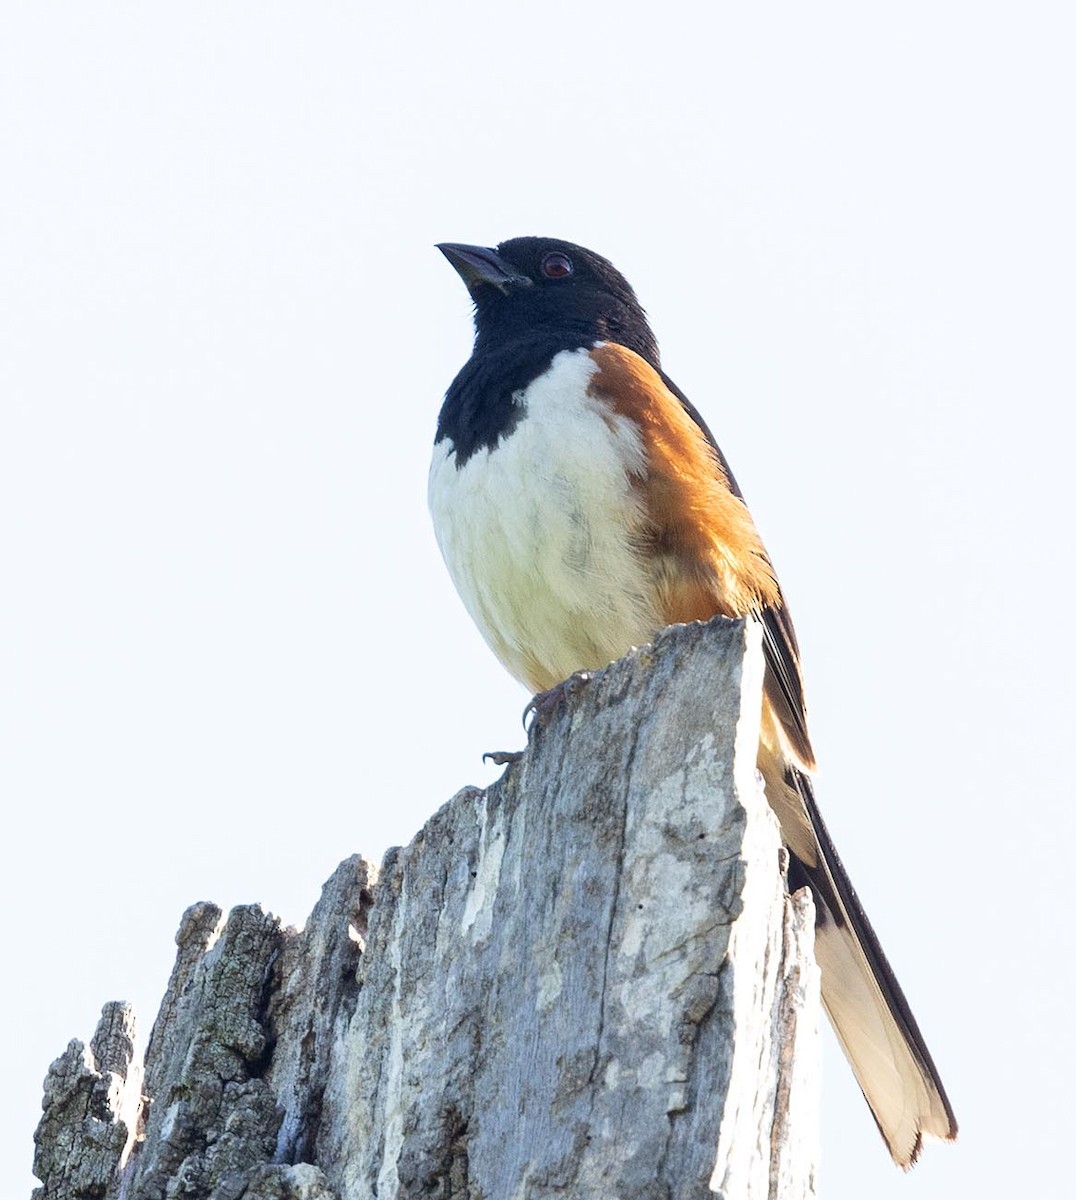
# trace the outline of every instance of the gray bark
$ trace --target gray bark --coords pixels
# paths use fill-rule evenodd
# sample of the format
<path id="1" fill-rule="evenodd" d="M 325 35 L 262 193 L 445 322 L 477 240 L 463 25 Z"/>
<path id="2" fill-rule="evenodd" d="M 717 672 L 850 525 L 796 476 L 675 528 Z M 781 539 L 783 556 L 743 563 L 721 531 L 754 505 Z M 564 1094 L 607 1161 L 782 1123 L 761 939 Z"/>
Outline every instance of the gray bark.
<path id="1" fill-rule="evenodd" d="M 109 1004 L 88 1050 L 76 1041 L 49 1069 L 35 1159 L 36 1200 L 400 1200 L 422 1196 L 455 1200 L 690 1200 L 717 1194 L 735 1200 L 813 1197 L 816 1154 L 818 982 L 811 952 L 813 916 L 809 895 L 785 895 L 779 837 L 755 769 L 762 660 L 754 626 L 719 621 L 674 629 L 597 675 L 532 732 L 526 756 L 488 790 L 465 789 L 441 809 L 406 848 L 389 851 L 380 873 L 356 856 L 337 868 L 303 931 L 286 929 L 256 906 L 236 908 L 224 923 L 215 905 L 195 905 L 182 918 L 176 965 L 141 1066 L 128 1009 Z"/>

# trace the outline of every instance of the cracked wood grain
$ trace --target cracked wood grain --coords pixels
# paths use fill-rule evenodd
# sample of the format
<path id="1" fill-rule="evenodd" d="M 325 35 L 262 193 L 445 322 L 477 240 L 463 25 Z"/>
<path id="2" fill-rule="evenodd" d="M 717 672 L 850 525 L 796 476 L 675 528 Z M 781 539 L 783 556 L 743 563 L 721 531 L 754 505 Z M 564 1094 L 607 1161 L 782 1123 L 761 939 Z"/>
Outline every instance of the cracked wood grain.
<path id="1" fill-rule="evenodd" d="M 811 955 L 810 897 L 784 893 L 779 837 L 755 771 L 762 666 L 754 628 L 719 620 L 674 629 L 600 673 L 532 734 L 526 755 L 490 789 L 466 788 L 435 814 L 407 847 L 389 852 L 380 872 L 356 857 L 340 865 L 303 931 L 287 930 L 254 905 L 233 910 L 225 923 L 214 905 L 195 905 L 184 917 L 175 969 L 147 1050 L 144 1082 L 119 1008 L 88 1053 L 76 1042 L 50 1071 L 38 1144 L 36 1200 L 392 1200 L 423 1196 L 448 1200 L 684 1200 L 719 1195 L 731 1200 L 813 1197 L 817 1110 L 817 975 Z"/>

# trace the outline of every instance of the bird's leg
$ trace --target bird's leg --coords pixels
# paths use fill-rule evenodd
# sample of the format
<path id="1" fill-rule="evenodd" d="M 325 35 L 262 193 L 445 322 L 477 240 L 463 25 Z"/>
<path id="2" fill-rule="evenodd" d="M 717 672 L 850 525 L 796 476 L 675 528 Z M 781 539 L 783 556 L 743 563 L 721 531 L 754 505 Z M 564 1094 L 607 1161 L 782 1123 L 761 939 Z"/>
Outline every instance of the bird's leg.
<path id="1" fill-rule="evenodd" d="M 536 694 L 526 706 L 523 713 L 524 728 L 530 717 L 543 724 L 550 719 L 562 701 L 570 700 L 592 680 L 592 673 L 584 670 L 575 673 L 546 691 Z M 489 761 L 498 766 L 503 766 L 519 762 L 523 756 L 524 751 L 494 751 L 484 753 L 482 757 L 484 762 Z"/>

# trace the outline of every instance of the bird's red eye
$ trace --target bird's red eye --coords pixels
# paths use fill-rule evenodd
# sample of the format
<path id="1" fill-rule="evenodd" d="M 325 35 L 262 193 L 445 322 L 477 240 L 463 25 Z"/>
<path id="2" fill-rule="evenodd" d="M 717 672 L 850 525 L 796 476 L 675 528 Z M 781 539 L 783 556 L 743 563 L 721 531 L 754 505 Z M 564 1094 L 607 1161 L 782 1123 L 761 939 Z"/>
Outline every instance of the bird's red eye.
<path id="1" fill-rule="evenodd" d="M 573 270 L 573 265 L 571 260 L 565 253 L 553 251 L 544 257 L 541 264 L 541 269 L 544 276 L 550 279 L 558 279 L 563 278 L 571 274 Z"/>

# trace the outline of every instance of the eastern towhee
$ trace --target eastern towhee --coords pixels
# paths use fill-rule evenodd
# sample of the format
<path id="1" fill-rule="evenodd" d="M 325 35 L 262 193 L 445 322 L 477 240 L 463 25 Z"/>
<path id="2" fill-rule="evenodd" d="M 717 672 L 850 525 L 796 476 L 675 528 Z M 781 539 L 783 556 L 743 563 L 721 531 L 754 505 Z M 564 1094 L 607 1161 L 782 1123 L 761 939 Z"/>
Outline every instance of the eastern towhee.
<path id="1" fill-rule="evenodd" d="M 472 356 L 452 382 L 439 415 L 428 493 L 437 539 L 457 590 L 488 644 L 510 672 L 535 693 L 545 691 L 578 671 L 603 667 L 668 624 L 722 616 L 754 619 L 762 624 L 766 667 L 758 767 L 790 853 L 789 886 L 811 886 L 817 911 L 816 944 L 825 1007 L 894 1160 L 905 1168 L 917 1159 L 924 1133 L 950 1140 L 958 1132 L 954 1114 L 915 1019 L 857 897 L 816 807 L 811 778 L 815 761 L 808 732 L 796 637 L 776 574 L 726 460 L 696 409 L 662 370 L 656 341 L 631 286 L 607 259 L 560 239 L 522 237 L 488 248 L 457 244 L 440 246 L 473 298 L 476 335 Z"/>

